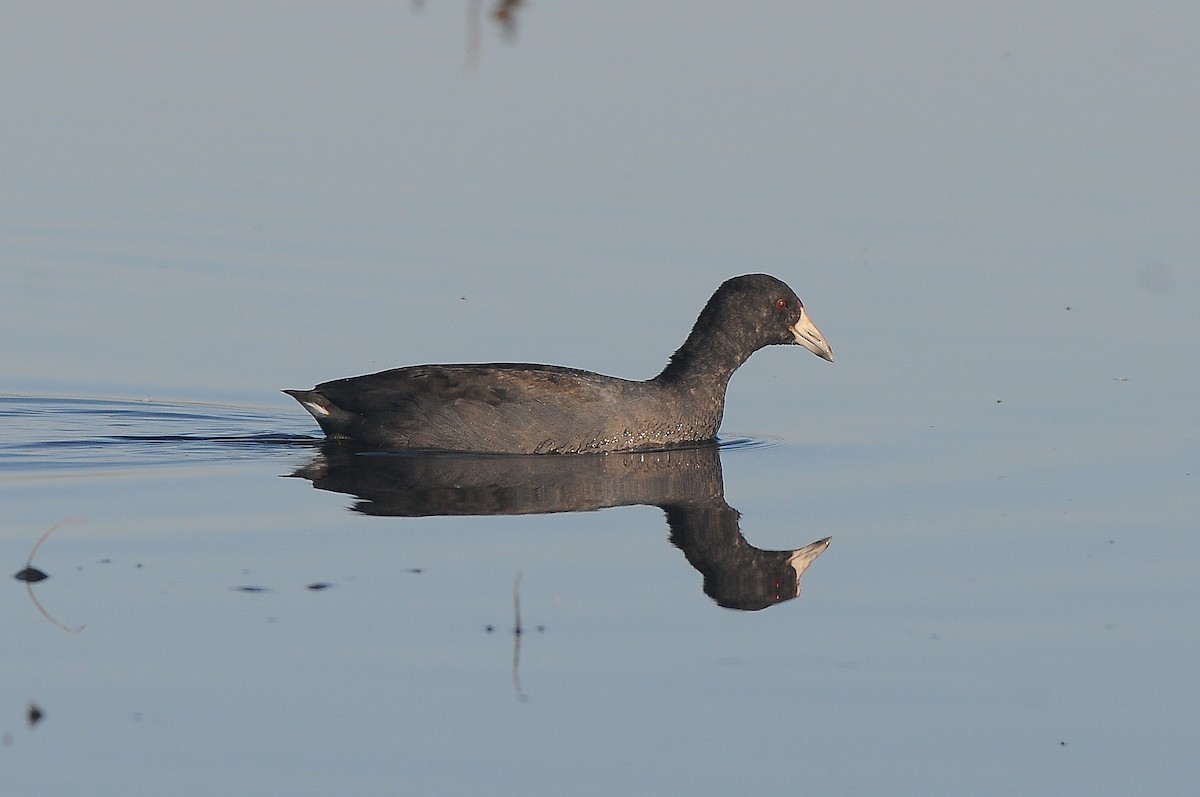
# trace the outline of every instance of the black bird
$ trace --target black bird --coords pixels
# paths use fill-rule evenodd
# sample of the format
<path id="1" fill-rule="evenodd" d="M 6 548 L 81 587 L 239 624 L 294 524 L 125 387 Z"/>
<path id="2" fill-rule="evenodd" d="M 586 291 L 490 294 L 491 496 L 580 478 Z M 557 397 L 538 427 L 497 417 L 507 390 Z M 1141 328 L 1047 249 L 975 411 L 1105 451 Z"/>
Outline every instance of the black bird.
<path id="1" fill-rule="evenodd" d="M 718 288 L 701 312 L 691 332 L 660 374 L 646 381 L 633 381 L 560 366 L 512 363 L 419 365 L 322 383 L 311 390 L 286 390 L 316 419 L 328 437 L 375 450 L 418 450 L 516 454 L 593 453 L 659 449 L 714 440 L 722 419 L 727 385 L 734 371 L 757 350 L 771 344 L 799 344 L 827 361 L 835 359 L 829 346 L 790 286 L 764 273 L 731 278 Z"/>

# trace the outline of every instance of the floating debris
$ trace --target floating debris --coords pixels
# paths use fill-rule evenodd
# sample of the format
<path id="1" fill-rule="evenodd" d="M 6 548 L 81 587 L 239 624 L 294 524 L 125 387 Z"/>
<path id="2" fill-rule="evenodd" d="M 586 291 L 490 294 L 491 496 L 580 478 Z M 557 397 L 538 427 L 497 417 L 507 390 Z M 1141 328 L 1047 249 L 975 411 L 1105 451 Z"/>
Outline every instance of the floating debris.
<path id="1" fill-rule="evenodd" d="M 23 569 L 13 575 L 17 580 L 29 583 L 37 583 L 50 577 L 41 570 L 30 566 Z"/>
<path id="2" fill-rule="evenodd" d="M 82 518 L 69 518 L 56 524 L 44 532 L 31 549 L 26 562 L 26 567 L 14 575 L 16 579 L 30 583 L 37 583 L 49 577 L 46 573 L 32 566 L 32 561 L 39 549 L 52 533 L 67 523 L 74 522 L 84 522 Z"/>
<path id="3" fill-rule="evenodd" d="M 30 702 L 27 709 L 27 722 L 30 729 L 34 728 L 44 717 L 44 713 L 36 703 Z"/>
<path id="4" fill-rule="evenodd" d="M 265 593 L 270 591 L 268 587 L 253 585 L 247 585 L 245 586 L 240 586 L 233 588 L 237 591 L 252 593 Z"/>
<path id="5" fill-rule="evenodd" d="M 328 589 L 333 587 L 332 583 L 320 582 L 314 582 L 307 585 L 307 589 L 314 591 L 318 591 Z"/>
<path id="6" fill-rule="evenodd" d="M 31 549 L 26 563 L 26 567 L 13 575 L 17 580 L 25 582 L 30 599 L 38 610 L 44 617 L 62 630 L 72 633 L 81 631 L 86 627 L 82 624 L 76 627 L 67 626 L 61 622 L 43 607 L 34 594 L 32 585 L 45 580 L 49 578 L 48 574 L 32 565 L 32 561 L 37 552 L 53 532 L 65 524 L 71 522 L 84 522 L 83 518 L 69 518 L 56 524 L 44 532 Z"/>

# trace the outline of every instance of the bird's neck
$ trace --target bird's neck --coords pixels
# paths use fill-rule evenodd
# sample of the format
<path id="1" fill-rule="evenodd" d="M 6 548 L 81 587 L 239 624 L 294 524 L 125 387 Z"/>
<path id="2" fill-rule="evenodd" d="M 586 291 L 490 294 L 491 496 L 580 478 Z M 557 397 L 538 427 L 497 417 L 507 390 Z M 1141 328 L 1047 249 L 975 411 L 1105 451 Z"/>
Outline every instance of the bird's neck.
<path id="1" fill-rule="evenodd" d="M 723 398 L 726 387 L 734 371 L 744 363 L 747 358 L 729 337 L 709 331 L 701 334 L 698 323 L 681 347 L 673 354 L 665 367 L 655 380 L 663 384 L 684 386 L 693 391 L 700 390 L 717 394 Z"/>

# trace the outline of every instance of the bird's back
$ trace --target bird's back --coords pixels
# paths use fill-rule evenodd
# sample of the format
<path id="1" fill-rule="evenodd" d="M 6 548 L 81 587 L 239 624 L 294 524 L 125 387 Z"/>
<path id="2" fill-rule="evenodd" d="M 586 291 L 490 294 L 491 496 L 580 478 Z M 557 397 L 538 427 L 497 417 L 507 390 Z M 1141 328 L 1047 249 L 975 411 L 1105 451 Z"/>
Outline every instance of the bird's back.
<path id="1" fill-rule="evenodd" d="M 577 453 L 651 447 L 679 442 L 683 434 L 678 414 L 666 410 L 652 383 L 631 381 L 566 367 L 512 363 L 413 366 L 324 383 L 309 391 L 288 391 L 311 412 L 328 435 L 386 448 L 471 451 L 501 453 Z"/>

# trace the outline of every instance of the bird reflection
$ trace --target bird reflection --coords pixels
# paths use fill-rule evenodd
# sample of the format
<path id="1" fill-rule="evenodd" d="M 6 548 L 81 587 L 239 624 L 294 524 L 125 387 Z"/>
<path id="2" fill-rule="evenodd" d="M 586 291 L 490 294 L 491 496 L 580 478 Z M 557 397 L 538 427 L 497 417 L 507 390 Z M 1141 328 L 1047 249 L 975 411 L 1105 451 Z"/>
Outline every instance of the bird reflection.
<path id="1" fill-rule="evenodd" d="M 335 442 L 327 442 L 313 462 L 291 474 L 308 479 L 319 489 L 356 496 L 355 510 L 366 514 L 405 517 L 536 514 L 589 511 L 618 506 L 651 505 L 664 509 L 672 542 L 703 577 L 703 589 L 719 606 L 753 612 L 799 596 L 801 575 L 831 543 L 827 537 L 795 550 L 767 551 L 752 547 L 739 532 L 739 513 L 725 502 L 720 456 L 716 445 L 624 454 L 565 456 L 516 456 L 410 452 L 382 454 L 357 452 Z"/>

